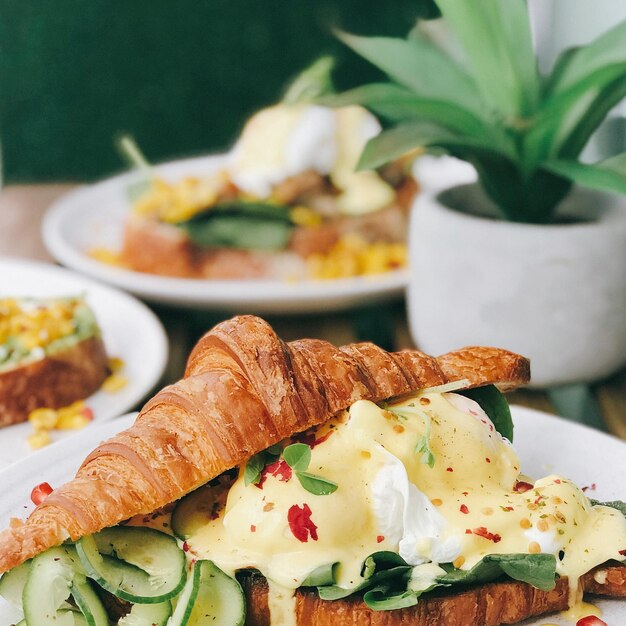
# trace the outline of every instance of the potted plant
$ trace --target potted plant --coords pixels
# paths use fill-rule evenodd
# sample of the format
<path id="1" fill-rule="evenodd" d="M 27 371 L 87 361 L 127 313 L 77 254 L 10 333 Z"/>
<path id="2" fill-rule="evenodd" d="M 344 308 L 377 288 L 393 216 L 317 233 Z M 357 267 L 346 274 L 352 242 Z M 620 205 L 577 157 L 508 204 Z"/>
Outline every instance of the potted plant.
<path id="1" fill-rule="evenodd" d="M 621 194 L 626 194 L 626 153 L 590 165 L 579 160 L 583 148 L 612 107 L 626 95 L 626 22 L 622 22 L 587 46 L 564 51 L 547 77 L 538 72 L 525 0 L 436 0 L 450 37 L 441 38 L 431 23 L 420 22 L 406 39 L 339 35 L 348 46 L 385 72 L 391 82 L 362 86 L 335 97 L 335 104 L 359 103 L 388 122 L 387 130 L 369 142 L 361 158 L 360 168 L 375 168 L 418 146 L 469 161 L 477 171 L 479 183 L 421 196 L 414 209 L 411 227 L 411 278 L 408 296 L 409 321 L 415 342 L 428 353 L 441 353 L 464 344 L 498 344 L 532 357 L 534 384 L 549 385 L 602 378 L 626 362 L 626 211 Z"/>

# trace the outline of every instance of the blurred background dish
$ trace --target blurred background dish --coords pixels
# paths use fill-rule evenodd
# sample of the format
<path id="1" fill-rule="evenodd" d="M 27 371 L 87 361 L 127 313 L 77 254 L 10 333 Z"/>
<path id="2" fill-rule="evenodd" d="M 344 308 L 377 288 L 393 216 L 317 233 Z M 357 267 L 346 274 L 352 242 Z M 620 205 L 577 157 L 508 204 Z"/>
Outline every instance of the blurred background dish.
<path id="1" fill-rule="evenodd" d="M 97 249 L 119 250 L 123 241 L 124 226 L 130 210 L 127 189 L 136 178 L 136 173 L 129 172 L 92 185 L 76 189 L 58 198 L 51 206 L 43 222 L 43 239 L 50 253 L 60 262 L 74 269 L 123 288 L 151 301 L 185 305 L 197 308 L 224 310 L 244 310 L 257 313 L 310 313 L 328 310 L 341 310 L 349 307 L 400 296 L 408 282 L 406 269 L 391 270 L 383 273 L 328 280 L 270 280 L 264 279 L 208 280 L 162 276 L 135 271 L 99 261 L 90 255 L 90 250 Z M 181 160 L 156 166 L 153 170 L 167 181 L 176 181 L 185 176 L 205 176 L 223 165 L 225 157 L 208 156 Z M 459 177 L 457 169 L 451 163 L 440 168 L 439 177 L 449 184 L 467 180 L 463 176 Z"/>
<path id="2" fill-rule="evenodd" d="M 46 432 L 52 442 L 75 434 L 83 426 L 89 428 L 88 422 L 101 422 L 118 416 L 136 405 L 147 396 L 161 378 L 167 359 L 168 350 L 164 330 L 155 315 L 144 305 L 131 296 L 102 285 L 69 271 L 48 265 L 15 259 L 0 257 L 0 297 L 56 297 L 84 295 L 98 322 L 108 356 L 113 358 L 112 364 L 114 371 L 99 390 L 60 416 L 64 418 L 58 425 L 65 427 L 49 429 L 36 421 L 7 426 L 0 431 L 0 468 L 30 454 L 39 445 L 47 442 L 30 437 L 36 433 Z M 88 419 L 75 419 L 77 414 Z"/>

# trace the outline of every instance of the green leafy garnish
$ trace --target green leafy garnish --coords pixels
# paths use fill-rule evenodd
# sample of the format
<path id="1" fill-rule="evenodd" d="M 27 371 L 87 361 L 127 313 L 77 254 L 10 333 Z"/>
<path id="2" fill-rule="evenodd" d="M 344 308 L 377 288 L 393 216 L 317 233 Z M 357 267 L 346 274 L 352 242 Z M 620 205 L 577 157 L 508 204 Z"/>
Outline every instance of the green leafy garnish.
<path id="1" fill-rule="evenodd" d="M 594 506 L 600 505 L 601 506 L 606 506 L 617 510 L 620 512 L 626 517 L 626 502 L 620 501 L 619 500 L 602 502 L 594 499 L 590 499 L 591 504 Z"/>
<path id="2" fill-rule="evenodd" d="M 504 574 L 515 580 L 527 583 L 539 589 L 546 591 L 551 590 L 555 587 L 556 565 L 556 556 L 549 554 L 494 554 L 486 556 L 470 570 L 455 569 L 451 564 L 444 564 L 440 566 L 448 572 L 436 580 L 440 583 L 451 584 L 477 584 L 492 581 Z"/>
<path id="3" fill-rule="evenodd" d="M 291 105 L 311 102 L 334 91 L 331 75 L 334 64 L 334 59 L 329 56 L 323 56 L 317 60 L 311 65 L 300 73 L 292 82 L 288 88 L 282 100 L 284 104 Z"/>
<path id="4" fill-rule="evenodd" d="M 289 207 L 267 203 L 242 201 L 233 201 L 217 204 L 188 220 L 175 223 L 177 227 L 184 231 L 195 244 L 202 247 L 227 247 L 256 250 L 279 250 L 287 246 L 293 227 Z"/>
<path id="5" fill-rule="evenodd" d="M 297 478 L 304 489 L 315 495 L 328 495 L 334 493 L 338 487 L 337 483 L 328 479 L 305 472 L 295 472 Z"/>
<path id="6" fill-rule="evenodd" d="M 513 440 L 513 423 L 508 402 L 500 391 L 493 385 L 486 386 L 470 389 L 461 390 L 457 392 L 477 402 L 491 420 L 495 428 L 502 436 L 507 438 L 511 443 Z"/>
<path id="7" fill-rule="evenodd" d="M 304 471 L 308 468 L 311 458 L 311 447 L 303 443 L 296 443 L 288 446 L 283 450 L 282 455 L 287 464 L 295 471 Z"/>
<path id="8" fill-rule="evenodd" d="M 336 570 L 339 564 L 338 562 L 323 565 L 318 567 L 309 574 L 306 579 L 302 582 L 301 587 L 326 586 L 334 584 L 336 579 Z"/>
<path id="9" fill-rule="evenodd" d="M 293 470 L 302 487 L 307 491 L 315 495 L 328 495 L 335 492 L 339 486 L 334 481 L 312 474 L 306 472 L 311 460 L 311 447 L 303 443 L 296 443 L 288 446 L 283 450 L 282 457 Z"/>
<path id="10" fill-rule="evenodd" d="M 399 419 L 406 420 L 417 417 L 424 421 L 425 428 L 425 432 L 418 440 L 415 447 L 415 452 L 420 455 L 420 462 L 427 465 L 432 469 L 435 463 L 435 457 L 430 448 L 431 419 L 428 413 L 418 407 L 413 403 L 401 408 L 385 403 L 381 403 L 381 407 L 390 412 Z"/>
<path id="11" fill-rule="evenodd" d="M 262 471 L 266 464 L 266 456 L 264 451 L 255 455 L 249 459 L 246 465 L 244 473 L 244 482 L 245 486 L 252 484 L 257 484 L 260 480 Z"/>
<path id="12" fill-rule="evenodd" d="M 137 201 L 151 189 L 154 181 L 154 173 L 151 165 L 141 150 L 133 137 L 127 134 L 121 134 L 115 138 L 114 144 L 122 158 L 126 161 L 130 168 L 135 170 L 139 175 L 138 179 L 133 181 L 127 186 L 126 191 L 128 198 L 131 202 Z"/>

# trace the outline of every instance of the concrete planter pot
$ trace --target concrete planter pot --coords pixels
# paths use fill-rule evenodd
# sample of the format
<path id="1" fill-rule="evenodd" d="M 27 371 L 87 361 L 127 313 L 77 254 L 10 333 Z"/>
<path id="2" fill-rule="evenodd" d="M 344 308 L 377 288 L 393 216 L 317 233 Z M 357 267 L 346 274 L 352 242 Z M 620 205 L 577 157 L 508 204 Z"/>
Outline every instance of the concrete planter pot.
<path id="1" fill-rule="evenodd" d="M 477 185 L 464 185 L 441 193 L 420 195 L 413 211 L 410 232 L 411 276 L 408 291 L 408 314 L 411 333 L 419 348 L 430 354 L 438 354 L 467 345 L 493 345 L 509 349 L 531 357 L 533 386 L 548 386 L 601 379 L 626 363 L 626 202 L 623 197 L 577 189 L 560 207 L 563 224 L 546 226 L 509 223 L 494 219 L 495 209 Z"/>

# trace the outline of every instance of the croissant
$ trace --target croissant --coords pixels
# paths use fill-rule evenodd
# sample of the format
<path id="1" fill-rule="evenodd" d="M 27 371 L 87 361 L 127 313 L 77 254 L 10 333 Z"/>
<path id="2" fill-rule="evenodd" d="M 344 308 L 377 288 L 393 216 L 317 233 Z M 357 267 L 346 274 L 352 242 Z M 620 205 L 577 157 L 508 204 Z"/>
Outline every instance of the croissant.
<path id="1" fill-rule="evenodd" d="M 529 381 L 529 361 L 521 356 L 495 348 L 467 348 L 435 358 L 416 351 L 389 353 L 367 342 L 337 348 L 325 341 L 308 339 L 285 343 L 279 339 L 268 323 L 254 316 L 239 316 L 218 325 L 200 340 L 189 357 L 184 379 L 163 389 L 143 407 L 133 426 L 105 442 L 88 455 L 73 480 L 53 491 L 23 525 L 0 532 L 0 573 L 69 538 L 76 539 L 138 514 L 149 513 L 175 500 L 255 454 L 293 434 L 322 423 L 360 399 L 381 400 L 457 380 L 467 380 L 469 387 L 494 384 L 507 389 Z"/>

